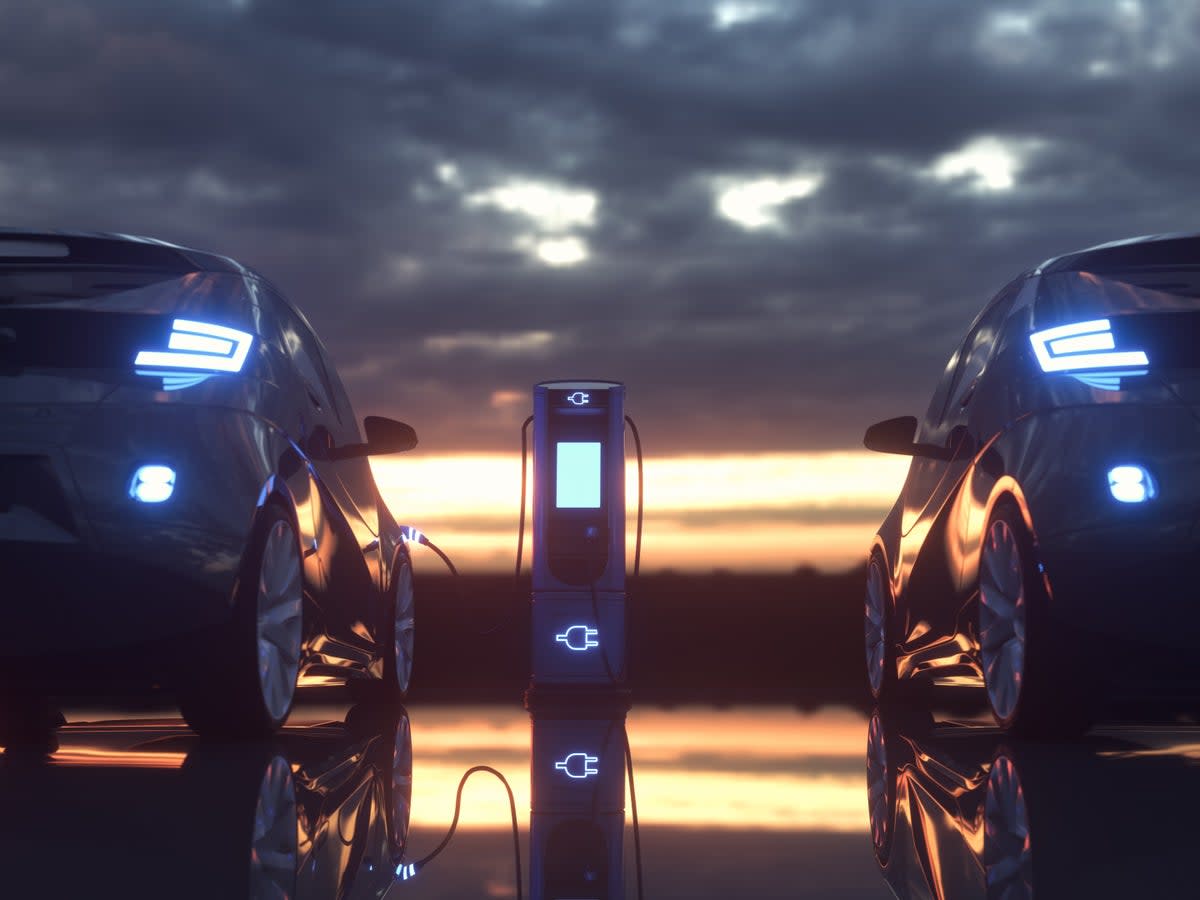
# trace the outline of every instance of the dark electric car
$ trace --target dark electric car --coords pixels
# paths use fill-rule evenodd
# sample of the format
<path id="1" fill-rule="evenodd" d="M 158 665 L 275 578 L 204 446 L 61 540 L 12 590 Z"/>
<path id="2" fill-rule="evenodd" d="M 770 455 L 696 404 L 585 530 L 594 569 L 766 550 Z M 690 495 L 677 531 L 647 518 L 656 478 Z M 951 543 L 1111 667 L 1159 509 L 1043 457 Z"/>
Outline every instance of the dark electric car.
<path id="1" fill-rule="evenodd" d="M 1200 798 L 1200 770 L 1194 762 L 1194 736 L 1184 729 L 1120 730 L 1074 742 L 1025 741 L 999 735 L 994 729 L 943 723 L 936 726 L 893 720 L 877 711 L 868 728 L 867 789 L 872 844 L 876 861 L 894 896 L 903 900 L 1027 900 L 1034 897 L 1081 898 L 1171 897 L 1194 875 L 1195 830 L 1185 825 L 1187 813 Z"/>
<path id="2" fill-rule="evenodd" d="M 913 456 L 903 491 L 872 542 L 866 588 L 865 642 L 869 685 L 881 702 L 917 682 L 983 686 L 997 724 L 1015 732 L 1079 732 L 1106 702 L 1135 698 L 1194 704 L 1200 682 L 1196 575 L 1200 549 L 1200 235 L 1176 234 L 1121 241 L 1054 258 L 1013 280 L 988 303 L 952 356 L 923 418 L 901 417 L 872 425 L 863 441 L 869 449 Z"/>
<path id="3" fill-rule="evenodd" d="M 27 696 L 84 689 L 111 680 L 152 680 L 173 686 L 188 724 L 201 733 L 270 733 L 286 720 L 297 685 L 366 680 L 374 691 L 404 695 L 411 672 L 413 611 L 411 567 L 404 536 L 380 498 L 366 456 L 408 450 L 417 442 L 406 424 L 368 416 L 363 437 L 329 356 L 300 312 L 262 277 L 227 258 L 137 237 L 0 230 L 0 693 L 9 715 Z"/>
<path id="4" fill-rule="evenodd" d="M 287 898 L 322 900 L 383 897 L 404 871 L 411 804 L 413 761 L 409 719 L 402 707 L 351 707 L 345 721 L 285 727 L 268 740 L 228 742 L 199 741 L 173 720 L 75 722 L 54 732 L 49 756 L 10 746 L 0 756 L 0 804 L 21 814 L 0 818 L 0 857 L 5 897 L 61 898 L 78 896 L 220 900 Z"/>

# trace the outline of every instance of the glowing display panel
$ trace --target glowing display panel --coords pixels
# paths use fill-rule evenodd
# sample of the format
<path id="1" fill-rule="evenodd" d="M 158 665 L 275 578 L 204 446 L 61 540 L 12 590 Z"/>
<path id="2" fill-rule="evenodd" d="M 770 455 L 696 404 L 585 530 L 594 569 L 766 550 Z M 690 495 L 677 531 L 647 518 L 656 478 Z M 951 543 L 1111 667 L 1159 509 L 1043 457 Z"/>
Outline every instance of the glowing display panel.
<path id="1" fill-rule="evenodd" d="M 556 447 L 556 508 L 597 509 L 601 506 L 601 442 L 557 442 Z"/>

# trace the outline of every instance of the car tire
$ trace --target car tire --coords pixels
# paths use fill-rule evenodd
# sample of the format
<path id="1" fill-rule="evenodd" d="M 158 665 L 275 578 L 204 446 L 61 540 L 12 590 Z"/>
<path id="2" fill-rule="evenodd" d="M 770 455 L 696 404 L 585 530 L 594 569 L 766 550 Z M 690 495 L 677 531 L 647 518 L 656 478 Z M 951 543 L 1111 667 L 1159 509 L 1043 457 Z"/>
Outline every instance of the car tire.
<path id="1" fill-rule="evenodd" d="M 1006 499 L 997 505 L 987 525 L 980 554 L 978 620 L 979 655 L 989 708 L 998 727 L 1011 734 L 1030 737 L 1069 737 L 1083 733 L 1091 722 L 1074 652 L 1055 628 L 1050 615 L 1048 585 L 1037 564 L 1033 540 L 1015 503 Z"/>
<path id="2" fill-rule="evenodd" d="M 397 699 L 403 699 L 408 693 L 412 675 L 414 640 L 414 597 L 412 567 L 406 555 L 400 562 L 394 575 L 389 605 L 389 618 L 392 625 L 392 642 L 385 650 L 384 682 Z"/>
<path id="3" fill-rule="evenodd" d="M 1025 900 L 1033 897 L 1033 866 L 1030 817 L 1018 766 L 1011 750 L 1002 746 L 993 756 L 985 789 L 983 816 L 982 854 L 987 900 Z"/>
<path id="4" fill-rule="evenodd" d="M 189 873 L 188 896 L 280 898 L 297 896 L 301 856 L 299 839 L 302 814 L 292 762 L 285 750 L 271 741 L 226 743 L 206 741 L 190 749 L 180 773 L 190 821 L 203 824 L 207 850 L 205 867 Z"/>
<path id="5" fill-rule="evenodd" d="M 868 687 L 872 697 L 879 705 L 894 699 L 898 693 L 894 642 L 892 632 L 891 616 L 894 605 L 890 581 L 882 556 L 876 552 L 871 555 L 868 565 L 865 590 L 864 635 Z"/>
<path id="6" fill-rule="evenodd" d="M 876 707 L 869 721 L 867 739 L 867 763 L 868 811 L 873 850 L 876 861 L 880 866 L 886 866 L 889 860 L 896 822 L 895 740 L 880 710 Z"/>
<path id="7" fill-rule="evenodd" d="M 374 706 L 400 704 L 407 695 L 411 681 L 413 658 L 414 596 L 412 569 L 406 554 L 399 560 L 393 575 L 384 617 L 379 629 L 379 639 L 383 664 L 381 678 L 355 678 L 347 683 L 350 698 L 355 702 Z"/>
<path id="8" fill-rule="evenodd" d="M 294 699 L 303 639 L 303 571 L 299 543 L 290 517 L 280 505 L 268 503 L 258 521 L 236 585 L 233 615 L 228 624 L 205 634 L 186 656 L 190 663 L 179 679 L 179 697 L 182 714 L 191 728 L 202 736 L 255 738 L 272 734 L 285 723 Z"/>

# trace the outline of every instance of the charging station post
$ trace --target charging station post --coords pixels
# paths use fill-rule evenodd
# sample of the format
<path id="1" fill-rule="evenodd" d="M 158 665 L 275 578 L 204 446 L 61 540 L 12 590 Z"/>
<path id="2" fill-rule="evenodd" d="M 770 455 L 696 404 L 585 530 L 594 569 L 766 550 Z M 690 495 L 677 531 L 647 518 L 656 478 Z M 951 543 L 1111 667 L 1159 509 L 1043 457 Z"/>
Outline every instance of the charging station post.
<path id="1" fill-rule="evenodd" d="M 533 447 L 532 650 L 531 690 L 555 686 L 623 687 L 625 679 L 625 515 L 624 385 L 607 381 L 553 381 L 534 386 Z"/>

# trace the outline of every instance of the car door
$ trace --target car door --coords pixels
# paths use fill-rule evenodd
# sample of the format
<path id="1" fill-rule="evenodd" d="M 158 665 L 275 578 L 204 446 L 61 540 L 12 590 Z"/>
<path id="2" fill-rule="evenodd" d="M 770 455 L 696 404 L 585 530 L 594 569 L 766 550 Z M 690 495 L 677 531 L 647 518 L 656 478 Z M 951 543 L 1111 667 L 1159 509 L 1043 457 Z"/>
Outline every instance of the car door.
<path id="1" fill-rule="evenodd" d="M 969 406 L 984 370 L 993 352 L 999 332 L 1017 291 L 1011 286 L 1000 293 L 979 316 L 949 363 L 918 431 L 917 442 L 943 448 L 945 455 L 938 457 L 915 457 L 905 486 L 902 530 L 906 538 L 919 524 L 927 528 L 952 493 L 974 455 L 977 442 L 971 438 L 967 429 Z"/>
<path id="2" fill-rule="evenodd" d="M 954 639 L 960 607 L 955 601 L 962 561 L 951 548 L 956 545 L 958 532 L 944 533 L 945 521 L 941 513 L 960 485 L 980 445 L 968 428 L 970 406 L 981 378 L 993 354 L 999 333 L 1016 292 L 1005 288 L 979 316 L 947 368 L 949 375 L 937 392 L 917 441 L 945 448 L 944 457 L 916 459 L 913 466 L 925 478 L 906 500 L 905 512 L 912 517 L 902 543 L 905 568 L 909 578 L 904 615 L 904 644 L 906 652 L 917 653 L 928 663 L 945 655 L 939 666 L 958 656 L 960 649 Z"/>
<path id="3" fill-rule="evenodd" d="M 283 340 L 299 382 L 296 392 L 308 421 L 300 442 L 321 486 L 319 501 L 313 504 L 317 550 L 324 581 L 314 599 L 320 610 L 324 634 L 311 651 L 325 666 L 368 665 L 375 654 L 374 628 L 371 613 L 378 590 L 378 547 L 375 523 L 366 520 L 359 505 L 352 500 L 339 473 L 342 462 L 331 458 L 329 449 L 346 443 L 347 431 L 334 401 L 335 393 L 326 369 L 323 350 L 307 322 L 277 294 L 274 299 Z"/>

